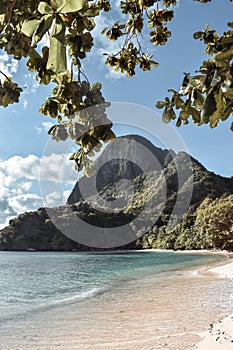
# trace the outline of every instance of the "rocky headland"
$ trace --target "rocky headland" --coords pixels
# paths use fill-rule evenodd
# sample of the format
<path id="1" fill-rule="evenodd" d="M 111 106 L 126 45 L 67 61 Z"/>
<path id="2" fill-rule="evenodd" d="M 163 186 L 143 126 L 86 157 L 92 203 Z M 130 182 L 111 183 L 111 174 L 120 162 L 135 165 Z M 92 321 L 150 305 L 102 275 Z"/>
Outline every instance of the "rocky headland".
<path id="1" fill-rule="evenodd" d="M 77 233 L 85 236 L 85 232 L 80 233 L 74 217 L 87 223 L 93 227 L 101 229 L 114 228 L 112 237 L 103 236 L 102 248 L 133 249 L 153 248 L 172 249 L 222 249 L 233 250 L 233 179 L 220 176 L 209 171 L 195 159 L 184 152 L 175 153 L 171 150 L 163 150 L 155 146 L 143 137 L 136 135 L 126 135 L 107 145 L 94 164 L 95 176 L 90 178 L 82 177 L 76 184 L 67 201 L 66 205 L 55 208 L 40 208 L 36 211 L 22 214 L 14 219 L 10 220 L 9 225 L 0 231 L 0 250 L 23 250 L 58 251 L 91 250 L 95 249 L 95 240 L 90 244 L 83 244 L 85 239 L 78 243 Z M 140 214 L 144 219 L 135 224 L 136 219 Z M 119 228 L 124 225 L 126 229 L 120 234 Z M 66 235 L 67 228 L 70 234 Z M 115 238 L 119 232 L 120 237 Z"/>

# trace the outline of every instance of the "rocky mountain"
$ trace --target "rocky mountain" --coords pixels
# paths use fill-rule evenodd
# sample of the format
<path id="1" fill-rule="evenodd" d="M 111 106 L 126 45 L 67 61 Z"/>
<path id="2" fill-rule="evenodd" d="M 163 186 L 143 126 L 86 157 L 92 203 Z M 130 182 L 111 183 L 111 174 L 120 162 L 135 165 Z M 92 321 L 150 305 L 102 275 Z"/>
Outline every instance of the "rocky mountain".
<path id="1" fill-rule="evenodd" d="M 41 208 L 34 212 L 22 214 L 9 222 L 9 226 L 0 231 L 0 250 L 59 250 L 63 251 L 115 248 L 133 249 L 154 247 L 187 249 L 199 247 L 201 240 L 188 239 L 195 234 L 191 227 L 198 227 L 196 223 L 198 210 L 206 200 L 213 201 L 227 196 L 229 208 L 229 197 L 233 192 L 233 179 L 220 176 L 210 172 L 196 160 L 184 152 L 175 153 L 171 150 L 163 150 L 155 146 L 143 137 L 136 135 L 129 135 L 119 138 L 107 145 L 103 152 L 94 162 L 95 174 L 92 178 L 83 177 L 76 184 L 65 205 L 57 208 Z M 220 246 L 216 243 L 210 243 L 218 248 L 223 248 L 223 241 Z M 183 241 L 179 238 L 185 232 L 186 237 Z M 227 245 L 230 250 L 232 245 Z"/>
<path id="2" fill-rule="evenodd" d="M 145 138 L 138 135 L 127 135 L 127 137 L 119 137 L 107 146 L 101 156 L 95 161 L 94 166 L 96 176 L 93 178 L 82 177 L 76 184 L 71 194 L 68 199 L 67 203 L 70 204 L 83 200 L 83 196 L 88 197 L 92 196 L 96 191 L 101 192 L 108 187 L 118 183 L 123 179 L 134 181 L 138 176 L 142 176 L 144 172 L 160 171 L 165 168 L 170 161 L 174 158 L 175 154 L 172 150 L 163 150 L 155 146 Z"/>

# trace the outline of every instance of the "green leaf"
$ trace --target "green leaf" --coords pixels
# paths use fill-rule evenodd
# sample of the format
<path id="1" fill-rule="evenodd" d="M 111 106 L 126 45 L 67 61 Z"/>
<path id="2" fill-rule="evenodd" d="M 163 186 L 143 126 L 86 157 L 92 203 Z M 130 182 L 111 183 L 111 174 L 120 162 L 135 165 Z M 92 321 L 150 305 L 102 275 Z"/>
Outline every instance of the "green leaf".
<path id="1" fill-rule="evenodd" d="M 153 60 L 151 60 L 148 62 L 152 65 L 151 66 L 155 67 L 159 66 L 159 63 Z"/>
<path id="2" fill-rule="evenodd" d="M 65 32 L 66 28 L 64 23 L 60 17 L 61 16 L 57 16 L 56 20 L 54 24 L 52 34 L 51 32 L 51 37 L 52 37 L 58 40 L 61 44 L 65 45 Z"/>
<path id="3" fill-rule="evenodd" d="M 50 0 L 50 5 L 51 5 L 53 9 L 57 9 L 61 7 L 67 0 Z"/>
<path id="4" fill-rule="evenodd" d="M 224 113 L 223 95 L 223 93 L 221 89 L 219 89 L 218 93 L 214 96 L 216 103 L 216 110 L 213 114 L 210 121 L 210 127 L 213 128 L 217 126 L 219 121 L 223 115 Z"/>
<path id="5" fill-rule="evenodd" d="M 66 13 L 75 12 L 79 11 L 84 7 L 87 2 L 87 0 L 67 0 L 69 1 L 64 1 L 63 5 L 62 5 L 57 9 L 57 13 L 65 14 Z"/>
<path id="6" fill-rule="evenodd" d="M 171 112 L 171 108 L 168 107 L 167 106 L 163 112 L 162 117 L 162 121 L 165 123 L 169 123 L 171 119 L 172 119 L 176 116 L 172 113 L 174 113 L 173 109 Z"/>
<path id="7" fill-rule="evenodd" d="M 108 130 L 103 136 L 102 139 L 104 142 L 108 142 L 116 139 L 116 135 L 115 134 L 112 130 Z"/>
<path id="8" fill-rule="evenodd" d="M 233 88 L 231 88 L 225 92 L 224 93 L 225 96 L 232 100 L 233 100 Z"/>
<path id="9" fill-rule="evenodd" d="M 204 34 L 203 33 L 202 31 L 197 31 L 199 32 L 195 32 L 193 35 L 193 38 L 196 39 L 202 38 L 200 37 Z"/>
<path id="10" fill-rule="evenodd" d="M 182 121 L 184 122 L 186 119 L 187 121 L 187 119 L 191 113 L 191 111 L 190 107 L 184 107 L 186 108 L 182 109 L 179 116 Z"/>
<path id="11" fill-rule="evenodd" d="M 91 8 L 89 9 L 84 12 L 83 11 L 81 16 L 84 17 L 94 17 L 99 15 L 100 11 L 100 9 L 98 8 Z"/>
<path id="12" fill-rule="evenodd" d="M 52 134 L 52 133 L 57 126 L 58 125 L 54 125 L 49 129 L 48 133 L 49 135 Z"/>
<path id="13" fill-rule="evenodd" d="M 106 33 L 107 32 L 109 28 L 107 27 L 105 27 L 101 32 L 102 35 Z"/>
<path id="14" fill-rule="evenodd" d="M 196 108 L 190 107 L 192 118 L 194 122 L 195 123 L 199 124 L 201 120 L 200 115 L 200 110 L 199 112 Z"/>
<path id="15" fill-rule="evenodd" d="M 230 115 L 230 114 L 232 111 L 232 107 L 231 103 L 229 103 L 222 113 L 221 118 L 222 122 L 223 121 L 227 120 Z"/>
<path id="16" fill-rule="evenodd" d="M 46 68 L 48 70 L 50 70 L 57 74 L 67 71 L 66 45 L 65 47 L 65 29 L 66 29 L 65 25 L 60 17 L 58 16 L 55 23 L 54 23 L 52 32 L 50 36 L 50 45 L 49 56 Z"/>
<path id="17" fill-rule="evenodd" d="M 202 122 L 204 123 L 208 123 L 211 115 L 214 113 L 217 108 L 216 105 L 216 103 L 213 92 L 212 90 L 211 92 L 209 92 L 205 99 L 202 109 L 201 114 Z"/>
<path id="18" fill-rule="evenodd" d="M 205 100 L 203 95 L 199 92 L 197 92 L 197 96 L 194 103 L 195 107 L 199 108 L 200 109 L 202 108 L 204 101 Z"/>
<path id="19" fill-rule="evenodd" d="M 179 127 L 181 126 L 181 122 L 182 123 L 180 118 L 179 117 L 176 123 L 176 126 Z"/>
<path id="20" fill-rule="evenodd" d="M 227 25 L 231 28 L 233 28 L 233 22 L 228 22 Z"/>
<path id="21" fill-rule="evenodd" d="M 175 105 L 176 109 L 180 109 L 182 106 L 184 102 L 182 98 L 178 95 L 176 95 L 175 101 Z"/>
<path id="22" fill-rule="evenodd" d="M 210 126 L 211 128 L 215 128 L 217 126 L 221 116 L 218 110 L 216 110 L 213 114 L 210 120 Z"/>
<path id="23" fill-rule="evenodd" d="M 99 82 L 97 82 L 93 84 L 92 85 L 90 89 L 92 91 L 97 90 L 101 90 L 102 86 Z"/>
<path id="24" fill-rule="evenodd" d="M 170 119 L 175 120 L 176 119 L 176 115 L 173 109 L 174 108 L 169 108 L 169 115 Z"/>
<path id="25" fill-rule="evenodd" d="M 69 160 L 75 160 L 76 158 L 76 153 L 72 154 L 69 158 Z"/>
<path id="26" fill-rule="evenodd" d="M 49 15 L 45 15 L 42 19 L 38 27 L 35 32 L 34 39 L 37 44 L 40 41 L 44 35 L 50 28 L 52 24 L 53 20 L 53 16 Z"/>
<path id="27" fill-rule="evenodd" d="M 32 37 L 37 28 L 41 22 L 41 19 L 33 19 L 31 20 L 25 21 L 22 26 L 22 30 L 21 28 L 22 33 L 29 37 Z"/>
<path id="28" fill-rule="evenodd" d="M 220 52 L 216 54 L 215 58 L 215 62 L 219 61 L 220 60 L 230 60 L 232 58 L 233 52 L 233 48 L 231 45 L 231 47 L 223 52 L 221 50 Z"/>
<path id="29" fill-rule="evenodd" d="M 48 15 L 49 14 L 53 14 L 54 11 L 53 10 L 51 6 L 47 3 L 43 1 L 41 2 L 40 2 L 38 7 L 38 11 L 42 14 Z"/>
<path id="30" fill-rule="evenodd" d="M 164 108 L 167 104 L 167 102 L 165 101 L 157 101 L 156 104 L 156 108 L 160 109 Z"/>
<path id="31" fill-rule="evenodd" d="M 208 124 L 210 120 L 210 116 L 204 114 L 203 115 L 201 111 L 201 118 L 202 118 L 201 122 L 204 124 Z"/>
<path id="32" fill-rule="evenodd" d="M 34 49 L 31 49 L 29 53 L 29 55 L 30 59 L 37 60 L 42 60 L 42 58 L 38 52 Z"/>

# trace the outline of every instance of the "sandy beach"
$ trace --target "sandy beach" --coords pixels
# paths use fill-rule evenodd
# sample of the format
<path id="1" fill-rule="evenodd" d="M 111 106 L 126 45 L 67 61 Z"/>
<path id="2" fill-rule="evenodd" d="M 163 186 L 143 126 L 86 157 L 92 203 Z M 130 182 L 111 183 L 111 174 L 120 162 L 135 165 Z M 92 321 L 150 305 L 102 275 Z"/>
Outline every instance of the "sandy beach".
<path id="1" fill-rule="evenodd" d="M 199 335 L 202 337 L 202 341 L 196 345 L 193 349 L 198 350 L 205 350 L 209 349 L 214 350 L 233 350 L 233 313 L 228 316 L 222 319 L 217 322 L 211 323 L 208 331 Z M 206 272 L 213 274 L 222 279 L 233 279 L 233 261 L 221 266 L 210 269 Z"/>
<path id="2" fill-rule="evenodd" d="M 213 263 L 200 266 L 196 269 L 184 267 L 180 269 L 153 276 L 150 271 L 139 279 L 123 280 L 118 284 L 106 291 L 82 302 L 66 305 L 20 319 L 20 318 L 3 323 L 0 328 L 1 338 L 1 350 L 86 350 L 90 349 L 101 350 L 186 350 L 190 349 L 209 350 L 232 350 L 231 335 L 233 333 L 231 316 L 225 318 L 230 313 L 232 302 L 229 297 L 232 290 L 232 281 L 231 277 L 233 262 L 229 264 L 230 259 L 219 260 Z M 214 323 L 208 331 L 208 327 L 212 322 L 224 318 L 224 321 Z M 204 266 L 208 271 L 203 271 Z M 225 278 L 226 274 L 230 278 Z"/>

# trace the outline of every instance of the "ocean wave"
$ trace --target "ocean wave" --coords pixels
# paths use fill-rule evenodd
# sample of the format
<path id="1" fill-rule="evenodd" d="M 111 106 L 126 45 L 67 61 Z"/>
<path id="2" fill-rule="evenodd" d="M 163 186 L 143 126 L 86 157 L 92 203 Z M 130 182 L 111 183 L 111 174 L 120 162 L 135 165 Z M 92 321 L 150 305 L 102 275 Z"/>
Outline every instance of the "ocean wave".
<path id="1" fill-rule="evenodd" d="M 92 289 L 83 291 L 78 294 L 73 295 L 69 296 L 65 296 L 62 298 L 54 300 L 47 300 L 46 302 L 42 303 L 38 299 L 38 304 L 35 300 L 34 307 L 33 305 L 27 305 L 28 308 L 23 311 L 14 313 L 15 314 L 10 315 L 10 314 L 0 317 L 0 322 L 12 321 L 13 319 L 17 320 L 19 318 L 32 316 L 58 308 L 67 306 L 81 302 L 87 299 L 93 298 L 98 296 L 106 292 L 110 287 L 108 286 L 104 286 L 102 287 L 93 287 Z"/>
<path id="2" fill-rule="evenodd" d="M 79 302 L 89 298 L 95 297 L 95 296 L 103 294 L 108 288 L 106 287 L 95 287 L 91 289 L 86 291 L 82 291 L 80 294 L 67 297 L 64 298 L 51 301 L 42 305 L 41 308 L 50 308 L 63 306 L 73 304 L 77 302 Z"/>

